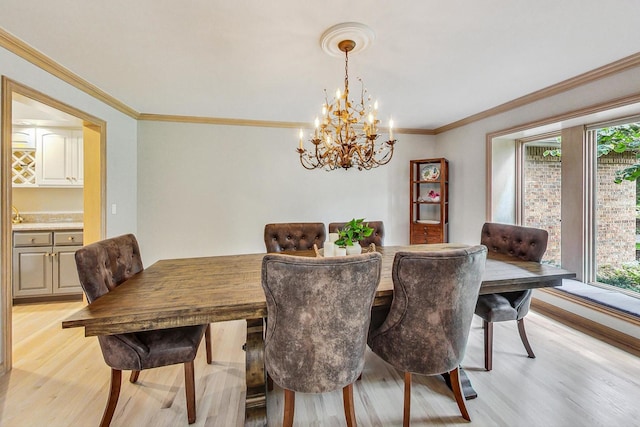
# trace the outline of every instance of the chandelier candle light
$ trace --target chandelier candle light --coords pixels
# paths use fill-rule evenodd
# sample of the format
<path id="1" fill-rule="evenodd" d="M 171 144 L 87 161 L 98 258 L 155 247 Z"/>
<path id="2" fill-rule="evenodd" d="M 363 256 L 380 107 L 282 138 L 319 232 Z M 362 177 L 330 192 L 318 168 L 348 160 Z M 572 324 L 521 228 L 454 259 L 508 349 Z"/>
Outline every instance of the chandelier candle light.
<path id="1" fill-rule="evenodd" d="M 345 53 L 345 70 L 344 89 L 342 93 L 338 88 L 333 102 L 329 103 L 325 89 L 325 101 L 322 108 L 322 117 L 315 119 L 315 129 L 310 141 L 313 145 L 310 151 L 304 148 L 304 134 L 301 128 L 299 135 L 299 148 L 295 151 L 299 152 L 301 164 L 307 169 L 323 168 L 327 170 L 334 170 L 339 168 L 348 169 L 355 166 L 360 170 L 368 170 L 388 163 L 393 155 L 394 145 L 396 141 L 393 137 L 393 121 L 389 119 L 389 139 L 381 143 L 375 143 L 379 136 L 378 104 L 376 100 L 372 105 L 370 96 L 365 99 L 367 93 L 364 86 L 361 91 L 360 100 L 357 104 L 349 99 L 348 53 L 354 49 L 357 44 L 352 40 L 343 40 L 338 43 L 338 49 Z"/>

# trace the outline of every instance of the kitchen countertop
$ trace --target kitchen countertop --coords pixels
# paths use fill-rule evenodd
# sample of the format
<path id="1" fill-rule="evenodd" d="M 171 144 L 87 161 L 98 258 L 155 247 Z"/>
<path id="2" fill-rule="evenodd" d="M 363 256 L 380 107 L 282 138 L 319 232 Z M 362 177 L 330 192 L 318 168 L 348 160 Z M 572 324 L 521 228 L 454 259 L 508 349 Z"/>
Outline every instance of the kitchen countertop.
<path id="1" fill-rule="evenodd" d="M 78 229 L 83 230 L 83 222 L 58 222 L 40 223 L 36 223 L 22 222 L 24 223 L 12 224 L 12 231 L 52 231 L 59 230 Z"/>

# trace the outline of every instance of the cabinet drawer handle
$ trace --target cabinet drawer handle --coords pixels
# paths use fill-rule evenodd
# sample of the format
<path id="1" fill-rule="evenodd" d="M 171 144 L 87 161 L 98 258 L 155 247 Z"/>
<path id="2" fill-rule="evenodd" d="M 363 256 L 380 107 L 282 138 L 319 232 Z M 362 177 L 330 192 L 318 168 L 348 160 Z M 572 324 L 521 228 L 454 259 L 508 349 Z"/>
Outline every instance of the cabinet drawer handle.
<path id="1" fill-rule="evenodd" d="M 74 237 L 73 236 L 69 236 L 68 239 L 70 241 L 74 241 Z"/>
<path id="2" fill-rule="evenodd" d="M 30 239 L 31 243 L 35 243 L 36 239 L 34 238 L 32 238 Z"/>

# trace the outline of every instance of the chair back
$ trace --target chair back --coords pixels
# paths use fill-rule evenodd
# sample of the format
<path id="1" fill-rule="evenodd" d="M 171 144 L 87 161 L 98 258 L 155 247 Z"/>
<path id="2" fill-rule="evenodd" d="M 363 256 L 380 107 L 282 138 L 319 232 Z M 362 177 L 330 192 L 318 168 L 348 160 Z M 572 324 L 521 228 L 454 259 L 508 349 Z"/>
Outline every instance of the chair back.
<path id="1" fill-rule="evenodd" d="M 112 368 L 109 398 L 100 426 L 109 426 L 118 401 L 121 385 L 121 370 L 132 370 L 130 382 L 136 382 L 141 370 L 181 363 L 184 363 L 186 400 L 189 425 L 196 421 L 196 410 L 194 378 L 194 360 L 200 342 L 207 329 L 207 325 L 196 325 L 161 329 L 154 329 L 137 332 L 97 336 L 105 363 Z M 144 269 L 138 243 L 133 233 L 96 242 L 83 247 L 75 252 L 76 264 L 81 285 L 90 304 Z M 209 343 L 207 343 L 207 357 L 209 362 L 210 356 Z"/>
<path id="2" fill-rule="evenodd" d="M 467 248 L 443 251 L 423 252 L 399 252 L 395 255 L 392 273 L 394 293 L 390 311 L 382 326 L 370 334 L 369 345 L 375 353 L 400 370 L 426 375 L 433 375 L 451 371 L 463 360 L 472 318 L 484 271 L 487 249 L 482 244 Z"/>
<path id="3" fill-rule="evenodd" d="M 273 223 L 265 225 L 264 234 L 264 239 L 267 253 L 274 253 L 286 251 L 307 250 L 312 250 L 315 243 L 318 248 L 322 248 L 323 244 L 326 239 L 326 235 L 324 223 L 318 222 L 316 223 Z"/>
<path id="4" fill-rule="evenodd" d="M 360 243 L 363 248 L 369 246 L 372 242 L 378 247 L 383 246 L 384 242 L 384 225 L 383 221 L 372 221 L 368 222 L 364 222 L 370 227 L 374 229 L 370 237 L 365 237 Z M 346 224 L 346 222 L 334 222 L 329 224 L 329 233 L 334 233 L 338 230 L 343 228 Z"/>
<path id="5" fill-rule="evenodd" d="M 137 240 L 133 234 L 127 234 L 107 239 L 84 246 L 75 253 L 76 264 L 81 285 L 87 297 L 89 304 L 106 293 L 110 291 L 134 275 L 143 270 L 143 265 Z"/>
<path id="6" fill-rule="evenodd" d="M 503 254 L 515 257 L 525 261 L 531 261 L 540 262 L 546 250 L 548 239 L 548 233 L 546 230 L 509 224 L 493 223 L 484 223 L 481 234 L 481 244 L 487 246 L 489 257 L 493 254 Z"/>
<path id="7" fill-rule="evenodd" d="M 268 319 L 265 340 L 265 365 L 272 380 L 287 390 L 317 393 L 336 390 L 354 382 L 360 374 L 364 365 L 364 356 L 373 300 L 380 278 L 382 256 L 376 252 L 344 257 L 313 258 L 271 254 L 264 256 L 262 267 L 262 285 L 266 296 Z"/>
<path id="8" fill-rule="evenodd" d="M 76 251 L 75 258 L 80 282 L 89 303 L 94 301 L 115 288 L 137 273 L 143 270 L 143 265 L 137 240 L 132 233 L 96 242 L 83 247 Z M 98 340 L 106 363 L 113 368 L 138 370 L 143 369 L 140 358 L 140 354 L 149 354 L 149 347 L 134 333 L 98 336 Z"/>
<path id="9" fill-rule="evenodd" d="M 542 229 L 499 223 L 484 223 L 481 234 L 481 244 L 487 246 L 489 258 L 494 254 L 501 254 L 518 258 L 525 261 L 540 262 L 545 253 L 548 241 L 548 232 Z M 528 313 L 531 301 L 532 289 L 522 291 L 504 292 L 498 295 L 504 298 L 497 298 L 494 294 L 481 296 L 475 313 L 485 320 L 495 321 L 506 320 L 519 320 L 525 317 Z M 502 304 L 505 297 L 513 310 Z M 507 309 L 501 311 L 500 306 Z"/>

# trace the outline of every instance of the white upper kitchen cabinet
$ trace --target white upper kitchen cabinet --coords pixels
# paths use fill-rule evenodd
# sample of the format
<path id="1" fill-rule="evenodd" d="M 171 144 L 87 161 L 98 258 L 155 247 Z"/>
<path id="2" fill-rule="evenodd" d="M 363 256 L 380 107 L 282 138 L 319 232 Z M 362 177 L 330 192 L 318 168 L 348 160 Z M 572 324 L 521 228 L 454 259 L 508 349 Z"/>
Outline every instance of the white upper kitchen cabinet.
<path id="1" fill-rule="evenodd" d="M 58 128 L 37 128 L 36 133 L 36 182 L 38 186 L 77 187 L 83 187 L 83 145 L 82 130 Z"/>

